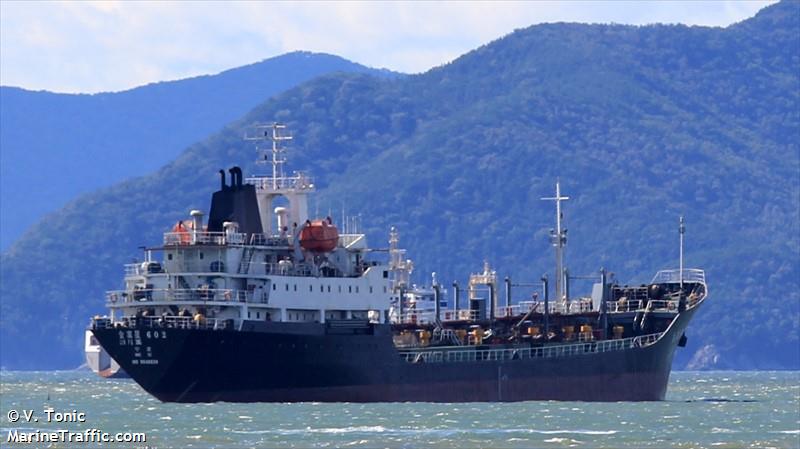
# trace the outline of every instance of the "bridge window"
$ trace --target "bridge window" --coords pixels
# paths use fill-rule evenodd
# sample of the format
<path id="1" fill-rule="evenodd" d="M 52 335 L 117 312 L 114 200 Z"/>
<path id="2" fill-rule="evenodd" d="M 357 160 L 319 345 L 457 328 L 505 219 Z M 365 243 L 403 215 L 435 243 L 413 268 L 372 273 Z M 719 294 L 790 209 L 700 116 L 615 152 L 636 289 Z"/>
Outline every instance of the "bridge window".
<path id="1" fill-rule="evenodd" d="M 331 291 L 331 287 L 329 284 L 327 287 L 327 292 L 330 293 Z"/>
<path id="2" fill-rule="evenodd" d="M 312 292 L 313 292 L 313 286 L 309 285 L 309 291 Z"/>
<path id="3" fill-rule="evenodd" d="M 277 287 L 277 285 L 278 284 L 274 283 L 272 285 L 272 290 L 275 291 Z"/>
<path id="4" fill-rule="evenodd" d="M 369 288 L 369 292 L 372 293 L 373 293 L 373 288 L 371 285 Z"/>
<path id="5" fill-rule="evenodd" d="M 288 291 L 289 291 L 289 286 L 287 282 L 285 285 L 285 290 Z"/>
<path id="6" fill-rule="evenodd" d="M 356 293 L 359 293 L 359 286 L 356 286 L 355 289 Z"/>
<path id="7" fill-rule="evenodd" d="M 322 285 L 320 285 L 320 292 L 324 292 L 324 286 Z"/>
<path id="8" fill-rule="evenodd" d="M 352 286 L 348 286 L 348 292 L 351 293 L 352 293 Z"/>
<path id="9" fill-rule="evenodd" d="M 297 290 L 297 284 L 294 284 L 293 286 L 294 288 L 295 293 Z"/>

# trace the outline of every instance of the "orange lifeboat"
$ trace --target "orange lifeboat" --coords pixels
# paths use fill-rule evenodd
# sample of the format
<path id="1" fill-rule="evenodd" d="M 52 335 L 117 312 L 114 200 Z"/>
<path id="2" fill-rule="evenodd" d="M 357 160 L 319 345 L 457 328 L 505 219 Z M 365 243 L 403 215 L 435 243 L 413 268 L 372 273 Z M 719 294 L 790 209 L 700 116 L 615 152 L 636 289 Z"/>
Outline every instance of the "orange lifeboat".
<path id="1" fill-rule="evenodd" d="M 190 221 L 179 221 L 173 226 L 172 231 L 176 236 L 176 243 L 181 244 L 189 244 L 191 241 L 191 235 L 190 233 L 193 229 L 193 223 Z"/>
<path id="2" fill-rule="evenodd" d="M 331 218 L 324 220 L 319 220 L 307 221 L 300 234 L 300 244 L 303 249 L 315 252 L 329 252 L 335 249 L 338 243 L 338 229 L 332 223 Z"/>

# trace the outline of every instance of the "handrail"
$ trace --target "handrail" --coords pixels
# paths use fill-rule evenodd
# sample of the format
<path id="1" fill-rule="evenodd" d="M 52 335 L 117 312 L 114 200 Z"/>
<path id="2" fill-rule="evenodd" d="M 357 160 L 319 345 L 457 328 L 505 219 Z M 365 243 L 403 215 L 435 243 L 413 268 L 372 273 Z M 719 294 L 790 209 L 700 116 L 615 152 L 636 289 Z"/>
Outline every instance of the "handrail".
<path id="1" fill-rule="evenodd" d="M 296 172 L 294 176 L 281 176 L 277 177 L 267 176 L 253 176 L 245 178 L 245 183 L 253 185 L 259 190 L 292 189 L 309 190 L 314 188 L 314 179 L 302 172 Z"/>
<path id="2" fill-rule="evenodd" d="M 93 329 L 121 328 L 119 329 L 140 327 L 159 328 L 200 329 L 223 330 L 221 329 L 232 328 L 232 319 L 224 319 L 200 317 L 166 316 L 156 317 L 139 317 L 127 316 L 115 320 L 105 317 L 93 319 L 91 325 Z"/>
<path id="3" fill-rule="evenodd" d="M 111 305 L 122 303 L 132 303 L 166 301 L 219 302 L 267 302 L 264 300 L 256 301 L 254 293 L 244 290 L 195 288 L 193 289 L 148 289 L 126 290 L 115 290 L 106 292 L 106 301 Z"/>
<path id="4" fill-rule="evenodd" d="M 652 300 L 648 301 L 636 300 L 608 301 L 606 305 L 608 313 L 619 313 L 643 311 L 653 311 L 677 313 L 680 301 L 676 300 Z M 580 314 L 590 312 L 599 312 L 599 305 L 593 305 L 587 297 L 567 302 L 553 302 L 549 304 L 549 313 L 563 315 Z M 544 301 L 525 301 L 515 305 L 497 307 L 495 311 L 495 318 L 521 317 L 533 309 L 538 313 L 544 313 Z M 430 308 L 420 310 L 408 309 L 403 311 L 402 319 L 392 321 L 400 324 L 430 324 L 435 323 L 436 319 L 434 310 Z M 440 312 L 440 321 L 444 322 L 468 320 L 478 320 L 478 311 L 467 309 L 456 310 L 443 308 Z"/>
<path id="5" fill-rule="evenodd" d="M 677 269 L 673 269 L 669 270 L 662 270 L 657 272 L 654 276 L 651 282 L 652 284 L 665 283 L 676 283 L 680 282 L 681 276 L 681 271 Z M 683 269 L 683 281 L 690 283 L 700 283 L 706 286 L 705 274 L 703 269 Z"/>
<path id="6" fill-rule="evenodd" d="M 178 232 L 167 232 L 163 234 L 163 245 L 168 246 L 188 245 L 197 244 L 212 244 L 216 245 L 237 244 L 244 244 L 246 240 L 246 233 L 224 232 L 210 232 L 204 231 L 196 232 L 192 230 Z"/>
<path id="7" fill-rule="evenodd" d="M 572 356 L 593 353 L 597 353 L 647 347 L 657 342 L 664 332 L 620 339 L 582 343 L 534 347 L 522 347 L 495 349 L 474 349 L 470 347 L 450 347 L 445 349 L 403 350 L 398 351 L 403 359 L 408 363 L 457 362 L 464 362 L 548 358 Z"/>

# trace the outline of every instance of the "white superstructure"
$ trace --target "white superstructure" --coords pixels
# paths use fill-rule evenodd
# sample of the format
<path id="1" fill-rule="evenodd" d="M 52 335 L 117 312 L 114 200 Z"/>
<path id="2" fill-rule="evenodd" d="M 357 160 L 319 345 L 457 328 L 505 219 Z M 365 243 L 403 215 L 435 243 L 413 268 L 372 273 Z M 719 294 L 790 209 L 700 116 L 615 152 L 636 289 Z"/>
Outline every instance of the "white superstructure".
<path id="1" fill-rule="evenodd" d="M 312 178 L 301 172 L 285 175 L 282 143 L 291 138 L 282 134 L 283 124 L 257 127 L 261 135 L 257 140 L 270 142 L 272 148 L 263 157 L 272 163 L 272 175 L 245 178 L 244 184 L 254 186 L 262 229 L 258 232 L 241 233 L 237 221 L 225 222 L 223 232 L 209 232 L 201 211 L 192 211 L 190 220 L 183 221 L 164 235 L 163 245 L 146 249 L 144 262 L 125 265 L 125 290 L 106 292 L 112 320 L 130 317 L 183 321 L 206 326 L 240 326 L 246 321 L 317 322 L 323 323 L 327 320 L 360 318 L 386 323 L 393 294 L 390 282 L 391 267 L 386 263 L 368 260 L 369 250 L 364 233 L 339 234 L 329 217 L 312 223 L 308 214 L 308 195 L 315 190 Z M 318 226 L 314 231 L 335 233 L 335 247 L 321 250 L 305 248 L 300 240 L 303 229 Z M 231 169 L 232 185 L 237 182 L 236 170 L 241 183 L 241 170 Z M 275 208 L 275 200 L 283 197 L 289 204 Z"/>

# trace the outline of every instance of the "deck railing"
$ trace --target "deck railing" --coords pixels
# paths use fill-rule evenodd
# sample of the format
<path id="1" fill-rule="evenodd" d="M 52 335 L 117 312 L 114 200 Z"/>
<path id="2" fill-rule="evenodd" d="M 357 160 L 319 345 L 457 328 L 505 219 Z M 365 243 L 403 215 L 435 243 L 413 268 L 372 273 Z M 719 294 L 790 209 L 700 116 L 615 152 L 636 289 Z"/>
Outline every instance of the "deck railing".
<path id="1" fill-rule="evenodd" d="M 676 283 L 680 282 L 681 271 L 676 269 L 671 270 L 664 270 L 658 271 L 651 281 L 652 284 L 665 283 Z M 700 283 L 705 285 L 706 283 L 704 270 L 700 269 L 683 269 L 683 281 L 689 283 Z"/>
<path id="2" fill-rule="evenodd" d="M 277 177 L 267 176 L 252 176 L 245 179 L 245 183 L 253 185 L 259 190 L 266 190 L 270 191 L 277 190 L 293 189 L 302 190 L 309 190 L 314 188 L 314 179 L 302 172 L 295 172 L 294 176 L 281 176 Z"/>
<path id="3" fill-rule="evenodd" d="M 677 313 L 679 300 L 675 300 L 625 301 L 608 301 L 606 304 L 608 313 L 618 313 L 644 311 L 644 310 Z M 599 304 L 593 304 L 588 298 L 582 298 L 566 302 L 550 302 L 549 307 L 549 313 L 555 315 L 561 315 L 578 314 L 590 312 L 598 312 Z M 498 307 L 495 310 L 495 318 L 499 319 L 514 317 L 521 317 L 532 310 L 536 313 L 544 313 L 544 301 L 525 301 L 515 305 Z M 436 321 L 434 309 L 412 310 L 404 310 L 401 324 L 430 324 Z M 477 320 L 479 311 L 467 309 L 455 310 L 443 308 L 440 312 L 440 321 L 445 322 L 465 320 Z"/>
<path id="4" fill-rule="evenodd" d="M 246 234 L 242 233 L 210 232 L 204 231 L 196 232 L 192 230 L 178 232 L 170 232 L 164 233 L 163 240 L 163 244 L 167 246 L 201 244 L 223 245 L 228 244 L 244 244 L 246 240 Z"/>
<path id="5" fill-rule="evenodd" d="M 195 329 L 206 329 L 217 330 L 233 328 L 233 320 L 229 319 L 203 318 L 176 316 L 150 317 L 132 317 L 128 316 L 115 320 L 108 318 L 97 318 L 93 319 L 91 324 L 93 329 L 117 328 L 121 329 L 139 327 L 158 328 Z"/>
<path id="6" fill-rule="evenodd" d="M 267 302 L 261 298 L 255 298 L 254 293 L 245 290 L 223 289 L 210 289 L 196 288 L 194 289 L 155 289 L 125 290 L 116 290 L 106 292 L 106 300 L 109 306 L 131 303 L 170 301 L 205 302 Z"/>
<path id="7" fill-rule="evenodd" d="M 494 349 L 478 349 L 467 347 L 451 347 L 439 349 L 411 350 L 399 350 L 401 357 L 408 363 L 465 362 L 507 360 L 565 357 L 646 347 L 656 342 L 663 334 L 663 332 L 621 339 L 592 342 L 535 347 L 525 347 Z"/>

